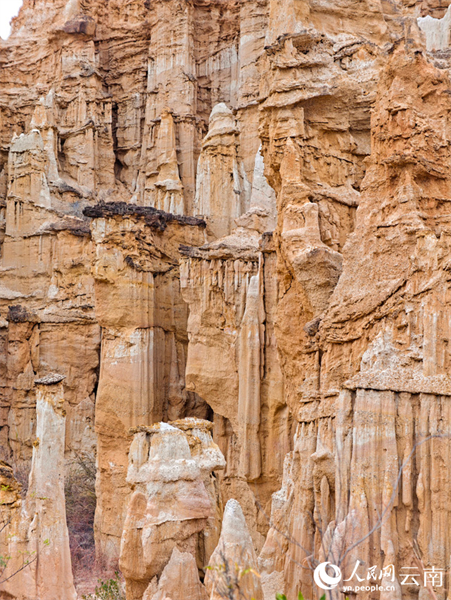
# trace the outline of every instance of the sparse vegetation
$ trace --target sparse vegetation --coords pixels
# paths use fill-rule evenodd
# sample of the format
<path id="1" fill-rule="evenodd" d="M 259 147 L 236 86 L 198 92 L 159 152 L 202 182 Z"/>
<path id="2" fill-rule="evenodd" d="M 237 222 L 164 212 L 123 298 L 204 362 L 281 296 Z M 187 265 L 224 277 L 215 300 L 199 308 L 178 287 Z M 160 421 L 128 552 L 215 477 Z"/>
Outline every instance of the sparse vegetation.
<path id="1" fill-rule="evenodd" d="M 120 576 L 118 572 L 116 572 L 114 578 L 109 579 L 105 581 L 99 580 L 98 586 L 96 586 L 94 594 L 83 595 L 83 600 L 125 600 L 125 595 L 123 594 Z"/>
<path id="2" fill-rule="evenodd" d="M 37 559 L 37 555 L 36 551 L 30 552 L 26 552 L 20 551 L 13 561 L 13 556 L 7 554 L 3 555 L 0 555 L 0 584 L 5 583 L 9 581 L 33 564 Z M 0 522 L 0 536 L 5 532 L 10 524 L 10 520 L 8 519 Z M 47 538 L 43 543 L 46 547 L 51 543 Z M 8 486 L 1 486 L 4 488 Z"/>
<path id="3" fill-rule="evenodd" d="M 10 580 L 27 568 L 37 560 L 36 552 L 29 552 L 19 551 L 13 556 L 8 553 L 8 542 L 10 533 L 9 529 L 12 519 L 8 504 L 5 508 L 2 500 L 0 500 L 0 539 L 2 542 L 0 558 L 0 584 L 4 583 Z M 1 483 L 1 494 L 10 495 L 14 498 L 18 496 L 21 491 L 21 486 L 17 485 L 14 467 L 2 459 L 0 459 L 0 466 L 2 479 L 5 483 Z M 47 539 L 44 543 L 47 545 L 49 543 Z M 6 455 L 3 451 L 2 456 Z"/>
<path id="4" fill-rule="evenodd" d="M 70 464 L 65 483 L 66 511 L 73 567 L 76 575 L 78 571 L 91 570 L 95 561 L 94 524 L 94 516 L 96 504 L 95 484 L 96 468 L 94 455 L 89 453 L 81 453 L 76 455 Z"/>
<path id="5" fill-rule="evenodd" d="M 19 461 L 14 459 L 9 451 L 5 448 L 0 448 L 0 461 L 3 461 L 7 464 L 12 468 L 14 477 L 21 486 L 21 496 L 24 500 L 28 489 L 30 468 L 31 468 L 31 459 L 26 461 L 24 460 Z"/>
<path id="6" fill-rule="evenodd" d="M 255 600 L 248 591 L 253 589 L 253 578 L 260 578 L 260 574 L 250 567 L 242 566 L 246 564 L 246 557 L 242 554 L 234 560 L 228 558 L 223 548 L 219 550 L 220 563 L 213 566 L 206 567 L 206 570 L 210 572 L 212 582 L 216 595 L 226 600 Z"/>

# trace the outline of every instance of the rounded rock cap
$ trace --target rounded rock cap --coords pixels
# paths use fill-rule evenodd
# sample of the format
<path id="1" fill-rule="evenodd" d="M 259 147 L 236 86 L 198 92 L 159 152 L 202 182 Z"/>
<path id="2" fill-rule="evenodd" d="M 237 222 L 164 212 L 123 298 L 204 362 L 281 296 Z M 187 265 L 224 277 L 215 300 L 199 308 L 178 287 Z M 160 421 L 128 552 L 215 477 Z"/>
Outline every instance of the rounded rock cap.
<path id="1" fill-rule="evenodd" d="M 233 113 L 231 109 L 226 105 L 227 104 L 223 102 L 215 105 L 212 110 L 210 116 L 209 121 L 211 123 L 219 118 L 229 117 L 232 116 L 233 118 Z"/>

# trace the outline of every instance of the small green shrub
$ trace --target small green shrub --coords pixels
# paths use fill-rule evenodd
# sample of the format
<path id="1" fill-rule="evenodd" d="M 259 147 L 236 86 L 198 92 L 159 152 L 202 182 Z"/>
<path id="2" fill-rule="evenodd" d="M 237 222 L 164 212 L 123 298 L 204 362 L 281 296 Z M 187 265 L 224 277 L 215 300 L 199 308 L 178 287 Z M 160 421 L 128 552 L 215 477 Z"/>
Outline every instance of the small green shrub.
<path id="1" fill-rule="evenodd" d="M 125 600 L 125 597 L 122 591 L 120 577 L 117 571 L 114 578 L 109 579 L 105 581 L 99 580 L 98 584 L 100 585 L 96 586 L 94 594 L 83 595 L 83 600 Z"/>

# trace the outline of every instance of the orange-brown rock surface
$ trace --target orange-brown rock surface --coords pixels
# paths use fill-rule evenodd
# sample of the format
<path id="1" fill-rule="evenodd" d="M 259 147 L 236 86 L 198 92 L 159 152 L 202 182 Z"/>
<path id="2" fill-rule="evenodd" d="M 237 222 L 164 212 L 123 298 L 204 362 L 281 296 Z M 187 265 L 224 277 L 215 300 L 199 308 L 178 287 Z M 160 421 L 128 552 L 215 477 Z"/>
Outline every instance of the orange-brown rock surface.
<path id="1" fill-rule="evenodd" d="M 39 547 L 47 527 L 62 546 L 57 562 L 49 545 L 47 582 L 36 592 L 38 569 L 30 567 L 18 586 L 7 587 L 8 598 L 50 599 L 60 584 L 60 597 L 74 597 L 61 477 L 80 453 L 96 454 L 96 552 L 99 563 L 114 569 L 119 561 L 126 583 L 127 600 L 202 599 L 219 596 L 213 580 L 227 562 L 239 563 L 250 578 L 246 593 L 268 600 L 279 592 L 312 600 L 322 595 L 312 576 L 317 563 L 331 561 L 349 578 L 356 563 L 371 584 L 390 579 L 377 573 L 394 565 L 393 590 L 362 593 L 368 599 L 428 598 L 426 586 L 403 585 L 402 568 L 440 569 L 446 575 L 435 591 L 437 600 L 450 598 L 450 347 L 449 283 L 451 224 L 450 122 L 451 10 L 448 0 L 25 0 L 8 40 L 0 42 L 0 463 L 2 515 L 17 532 L 16 549 Z M 45 402 L 55 405 L 55 416 L 46 420 L 45 439 L 56 460 L 49 467 L 36 440 Z M 53 372 L 64 377 L 64 411 L 45 386 Z M 32 467 L 31 488 L 23 499 L 17 478 Z M 59 480 L 53 494 L 32 499 L 53 477 Z M 329 593 L 338 599 L 343 582 Z M 52 522 L 48 502 L 56 503 Z"/>
<path id="2" fill-rule="evenodd" d="M 173 554 L 177 549 L 192 556 L 197 577 L 196 557 L 200 558 L 200 568 L 207 562 L 212 551 L 206 553 L 203 547 L 206 533 L 215 533 L 209 521 L 215 515 L 218 499 L 215 491 L 209 493 L 209 479 L 213 470 L 224 468 L 224 458 L 199 419 L 194 422 L 189 419 L 176 422 L 182 429 L 166 423 L 138 429 L 130 448 L 127 481 L 132 487 L 132 495 L 128 504 L 121 544 L 120 568 L 125 577 L 128 597 L 137 600 L 151 593 L 146 589 L 154 587 L 154 578 L 160 578 L 158 589 L 161 595 L 171 572 L 177 568 L 172 563 L 185 555 Z M 185 556 L 186 569 L 190 573 L 189 560 Z M 197 593 L 201 595 L 201 585 L 199 580 Z M 181 430 L 188 429 L 189 435 Z"/>
<path id="3" fill-rule="evenodd" d="M 22 600 L 76 600 L 77 596 L 73 581 L 64 492 L 64 459 L 66 414 L 64 408 L 64 392 L 61 375 L 53 374 L 37 381 L 37 419 L 36 438 L 33 444 L 33 455 L 28 490 L 23 505 L 18 499 L 15 507 L 8 497 L 13 493 L 15 485 L 9 482 L 3 485 L 2 515 L 4 519 L 0 540 L 0 554 L 2 558 L 2 576 L 0 582 L 0 595 L 7 598 L 12 597 Z M 3 501 L 8 509 L 8 515 L 3 514 Z"/>
<path id="4" fill-rule="evenodd" d="M 227 502 L 224 512 L 221 535 L 217 546 L 210 559 L 205 580 L 206 587 L 210 594 L 210 600 L 219 600 L 228 594 L 230 599 L 237 600 L 241 597 L 263 600 L 263 593 L 257 570 L 257 558 L 247 526 L 245 518 L 240 505 L 236 500 L 232 499 Z"/>
<path id="5" fill-rule="evenodd" d="M 185 367 L 187 348 L 187 308 L 181 297 L 178 260 L 180 256 L 179 244 L 200 244 L 204 240 L 205 223 L 199 219 L 176 216 L 148 207 L 138 207 L 124 203 L 108 203 L 85 209 L 92 218 L 92 239 L 96 249 L 92 272 L 96 303 L 96 318 L 102 329 L 102 338 L 95 419 L 98 438 L 97 459 L 98 463 L 96 529 L 99 553 L 108 557 L 108 561 L 118 558 L 120 541 L 130 489 L 126 482 L 130 428 L 189 416 L 206 417 L 210 410 L 203 400 L 185 388 Z"/>
<path id="6" fill-rule="evenodd" d="M 183 553 L 176 548 L 174 548 L 171 558 L 164 570 L 157 585 L 155 581 L 156 592 L 154 594 L 150 585 L 143 597 L 144 600 L 166 600 L 174 598 L 178 598 L 181 593 L 186 600 L 208 600 L 208 595 L 206 590 L 200 581 L 197 567 L 195 559 L 192 554 L 187 552 Z"/>

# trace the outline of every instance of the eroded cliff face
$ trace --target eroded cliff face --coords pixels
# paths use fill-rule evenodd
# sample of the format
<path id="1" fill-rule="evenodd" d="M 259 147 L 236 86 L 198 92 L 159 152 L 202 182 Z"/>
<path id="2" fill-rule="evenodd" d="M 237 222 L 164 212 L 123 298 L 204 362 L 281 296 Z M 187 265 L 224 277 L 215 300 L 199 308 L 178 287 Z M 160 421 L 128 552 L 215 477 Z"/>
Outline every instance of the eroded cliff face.
<path id="1" fill-rule="evenodd" d="M 9 41 L 0 43 L 0 417 L 1 477 L 7 481 L 2 508 L 15 527 L 26 527 L 19 487 L 7 463 L 25 470 L 40 460 L 36 441 L 45 377 L 61 373 L 66 419 L 44 429 L 39 444 L 56 442 L 59 470 L 80 452 L 96 453 L 96 550 L 99 561 L 113 568 L 119 561 L 127 584 L 127 600 L 172 598 L 180 590 L 193 600 L 218 597 L 222 561 L 252 569 L 242 592 L 269 600 L 277 592 L 314 599 L 323 593 L 312 580 L 316 563 L 330 560 L 349 578 L 358 559 L 364 568 L 396 566 L 395 591 L 377 593 L 381 600 L 417 597 L 418 589 L 402 585 L 400 569 L 417 565 L 449 571 L 449 454 L 451 382 L 449 378 L 450 128 L 450 9 L 446 0 L 245 0 L 25 0 Z M 39 543 L 39 533 L 18 534 L 19 544 Z M 440 600 L 449 597 L 449 574 L 435 593 Z M 63 511 L 61 490 L 55 492 L 58 510 Z M 67 556 L 59 571 L 70 572 Z"/>

